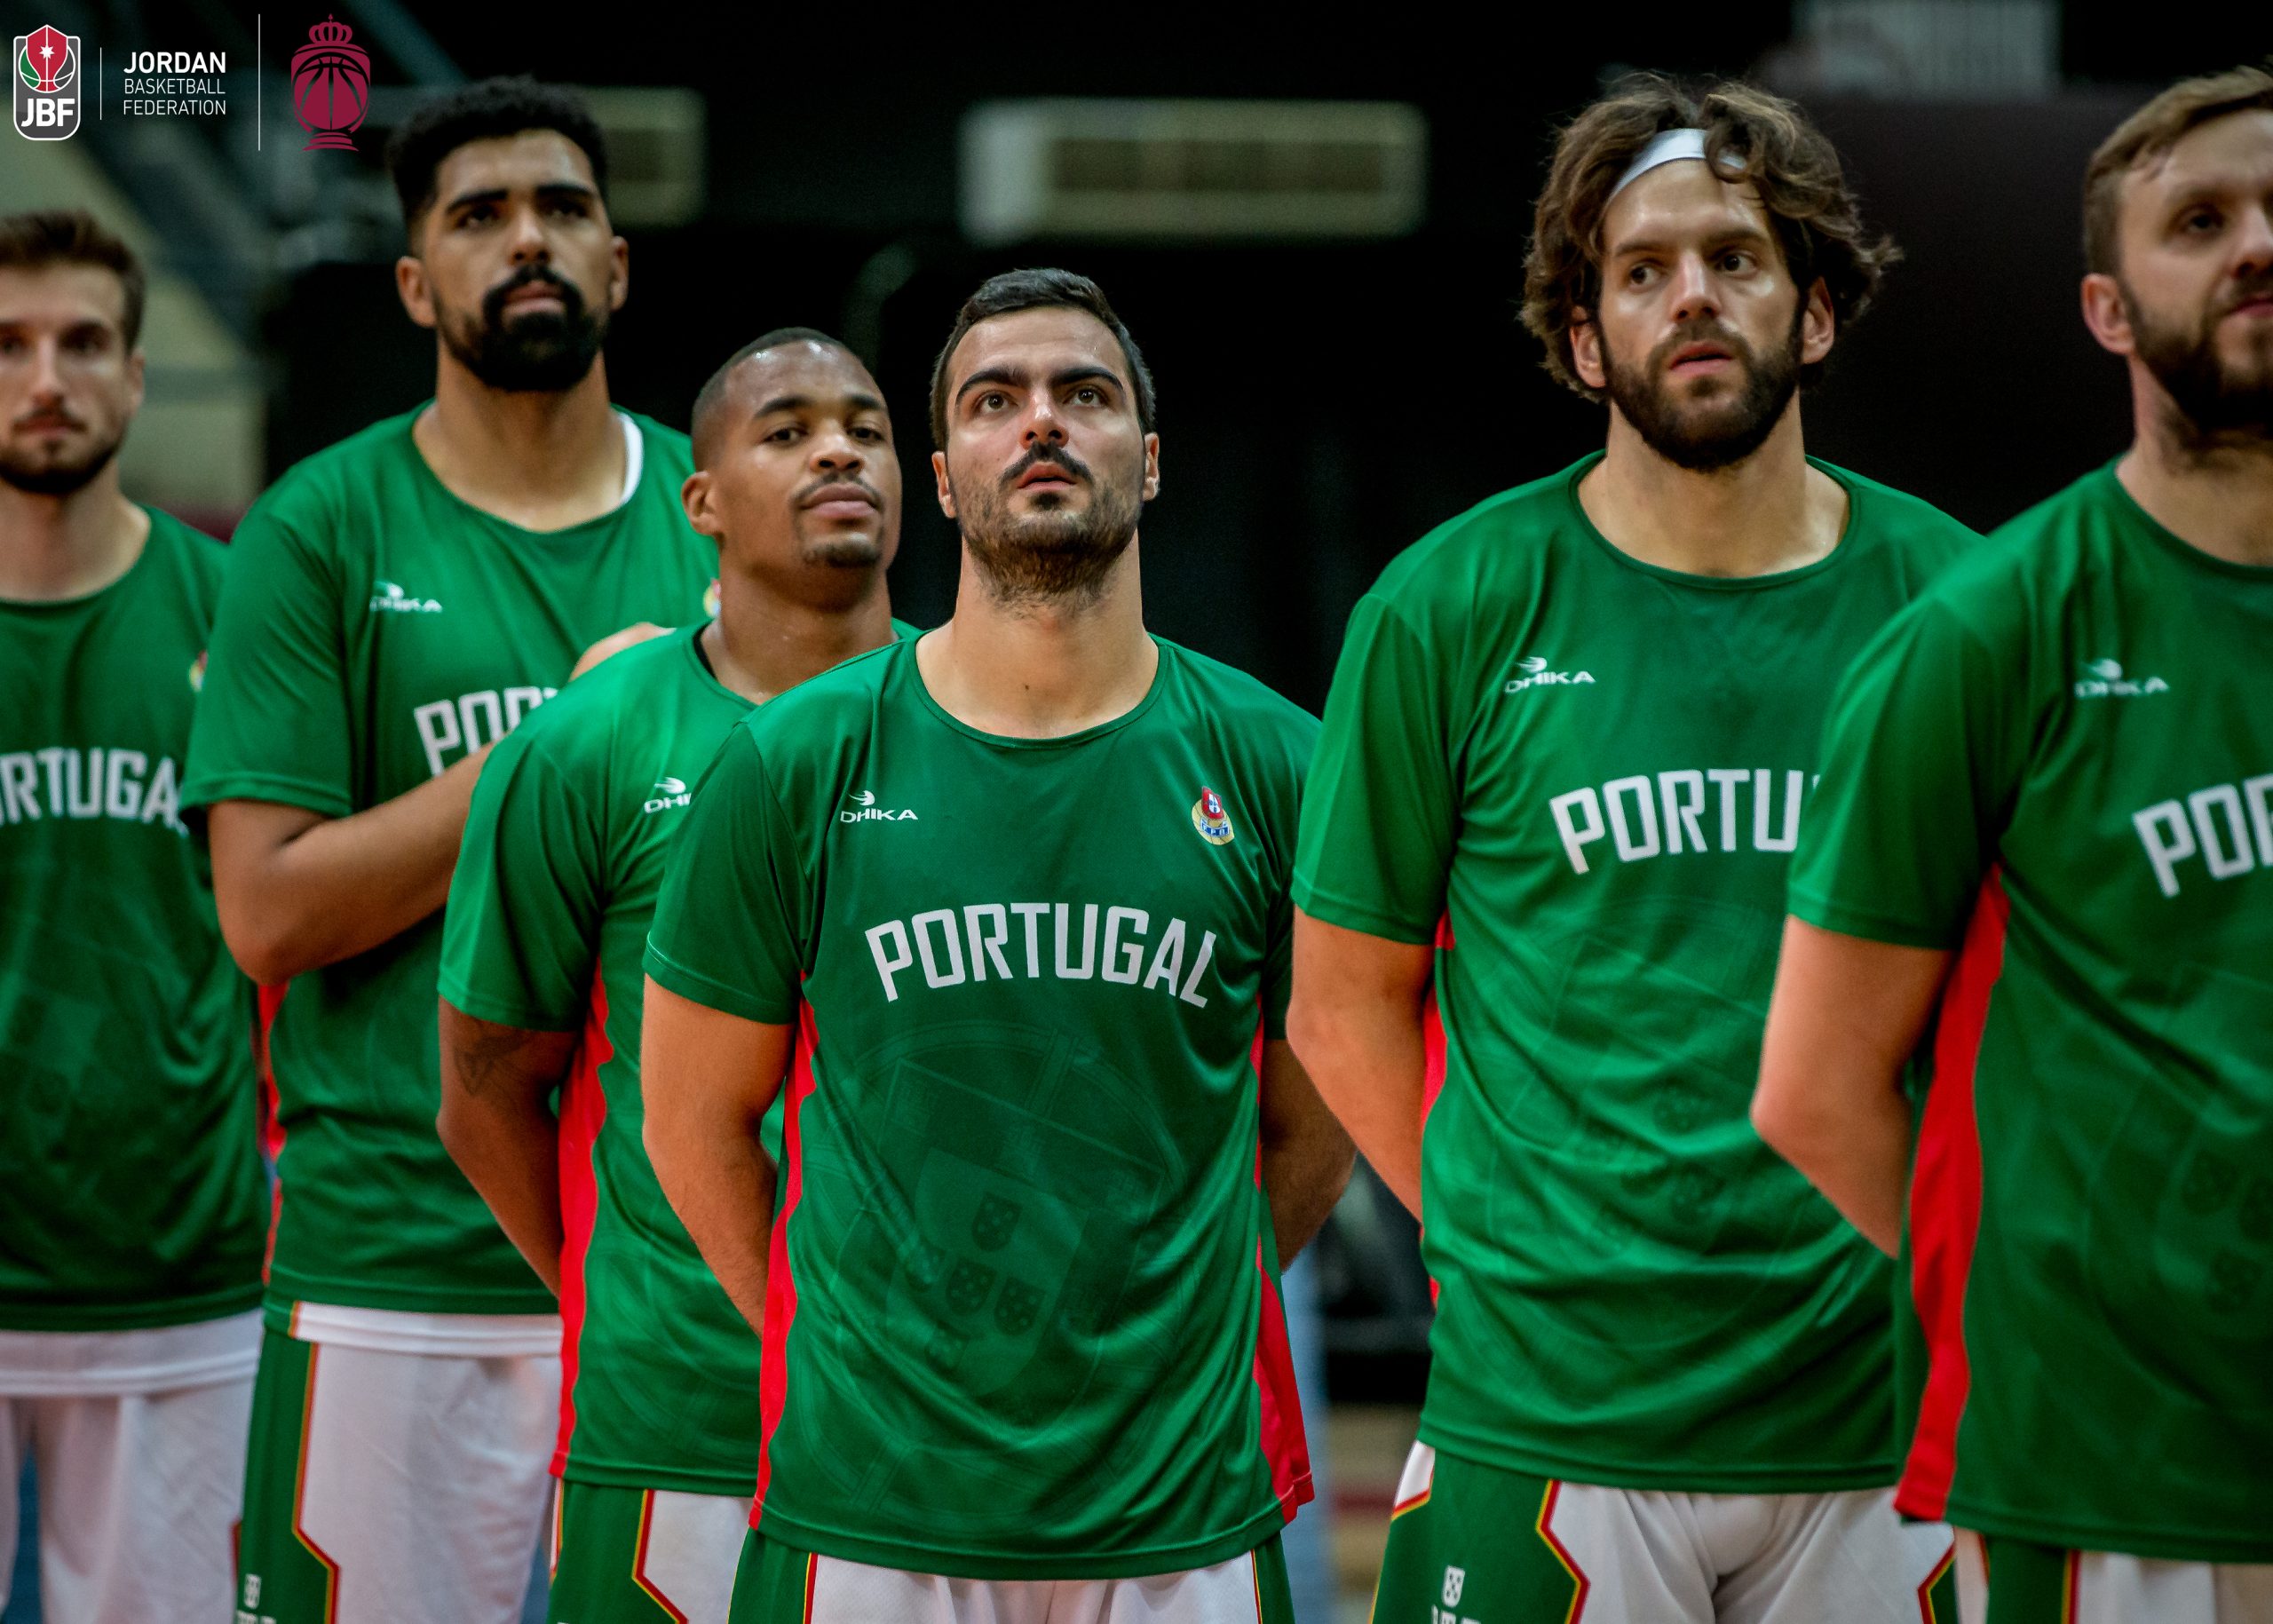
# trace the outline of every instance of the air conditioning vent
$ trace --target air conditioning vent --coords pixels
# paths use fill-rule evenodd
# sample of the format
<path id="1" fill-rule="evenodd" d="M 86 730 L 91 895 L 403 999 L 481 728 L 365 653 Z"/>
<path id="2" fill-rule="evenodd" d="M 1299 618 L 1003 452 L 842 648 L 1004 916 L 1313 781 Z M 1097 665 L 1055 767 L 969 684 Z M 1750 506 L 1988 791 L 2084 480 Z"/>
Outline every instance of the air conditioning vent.
<path id="1" fill-rule="evenodd" d="M 1408 234 L 1421 223 L 1425 205 L 1427 123 L 1417 109 L 1399 103 L 1351 103 L 1051 99 L 983 103 L 966 115 L 962 135 L 962 221 L 966 236 L 988 245 L 1043 236 L 1143 239 L 1386 237 Z"/>
<path id="2" fill-rule="evenodd" d="M 599 87 L 582 91 L 607 139 L 610 166 L 608 201 L 611 220 L 622 226 L 665 226 L 686 224 L 701 216 L 706 199 L 706 107 L 701 93 L 681 88 Z"/>

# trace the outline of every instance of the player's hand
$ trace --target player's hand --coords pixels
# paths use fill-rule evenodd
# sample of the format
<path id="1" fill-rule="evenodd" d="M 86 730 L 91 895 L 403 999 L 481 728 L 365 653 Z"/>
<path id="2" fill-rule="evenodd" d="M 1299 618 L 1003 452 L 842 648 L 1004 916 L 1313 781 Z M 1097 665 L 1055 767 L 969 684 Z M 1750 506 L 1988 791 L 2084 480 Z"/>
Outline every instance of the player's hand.
<path id="1" fill-rule="evenodd" d="M 636 645 L 667 633 L 673 629 L 642 621 L 624 628 L 594 643 L 578 658 L 568 677 L 571 682 L 617 654 Z"/>

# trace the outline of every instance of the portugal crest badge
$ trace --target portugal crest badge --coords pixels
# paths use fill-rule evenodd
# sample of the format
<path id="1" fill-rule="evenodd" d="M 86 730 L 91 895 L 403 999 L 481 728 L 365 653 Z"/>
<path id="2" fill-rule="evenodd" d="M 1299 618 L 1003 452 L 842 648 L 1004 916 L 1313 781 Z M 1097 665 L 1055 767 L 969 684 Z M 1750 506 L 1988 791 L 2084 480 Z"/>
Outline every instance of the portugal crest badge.
<path id="1" fill-rule="evenodd" d="M 14 36 L 12 48 L 14 123 L 20 134 L 35 140 L 61 140 L 77 132 L 81 120 L 81 37 L 64 34 L 51 26 L 41 25 L 26 35 Z"/>
<path id="2" fill-rule="evenodd" d="M 1200 836 L 1209 844 L 1219 846 L 1230 844 L 1233 840 L 1235 831 L 1222 800 L 1212 788 L 1202 787 L 1198 800 L 1192 808 L 1192 820 Z"/>

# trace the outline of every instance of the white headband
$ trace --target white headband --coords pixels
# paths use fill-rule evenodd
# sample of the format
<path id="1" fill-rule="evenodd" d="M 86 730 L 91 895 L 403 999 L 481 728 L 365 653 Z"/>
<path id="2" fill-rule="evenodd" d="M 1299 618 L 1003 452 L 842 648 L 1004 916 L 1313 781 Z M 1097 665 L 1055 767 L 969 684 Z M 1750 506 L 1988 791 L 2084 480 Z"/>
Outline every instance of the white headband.
<path id="1" fill-rule="evenodd" d="M 1648 143 L 1619 178 L 1605 202 L 1613 199 L 1643 174 L 1664 164 L 1683 160 L 1707 161 L 1706 131 L 1699 128 L 1677 128 L 1662 131 Z"/>

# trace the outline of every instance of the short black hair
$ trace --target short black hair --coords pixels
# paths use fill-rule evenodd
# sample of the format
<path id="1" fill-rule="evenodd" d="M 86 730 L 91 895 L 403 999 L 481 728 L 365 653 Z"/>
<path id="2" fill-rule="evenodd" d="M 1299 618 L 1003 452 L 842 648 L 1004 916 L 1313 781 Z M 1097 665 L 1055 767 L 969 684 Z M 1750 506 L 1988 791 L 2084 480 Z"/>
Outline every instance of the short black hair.
<path id="1" fill-rule="evenodd" d="M 1081 310 L 1093 316 L 1113 334 L 1127 358 L 1140 427 L 1148 434 L 1155 426 L 1155 398 L 1152 380 L 1138 346 L 1097 284 L 1087 277 L 1059 268 L 1026 268 L 1001 273 L 988 279 L 965 301 L 935 361 L 931 382 L 931 424 L 936 448 L 946 448 L 949 359 L 971 328 L 985 321 L 1029 309 L 1059 307 Z"/>
<path id="2" fill-rule="evenodd" d="M 859 365 L 864 365 L 843 341 L 813 328 L 793 326 L 773 329 L 738 348 L 710 376 L 697 394 L 691 415 L 690 430 L 698 467 L 705 462 L 708 421 L 725 401 L 733 375 L 744 361 L 759 353 L 795 343 L 811 343 L 839 350 Z"/>
<path id="3" fill-rule="evenodd" d="M 508 137 L 529 131 L 550 131 L 564 136 L 584 153 L 603 200 L 607 186 L 607 154 L 602 129 L 582 96 L 567 87 L 542 83 L 526 75 L 490 78 L 448 90 L 420 103 L 390 139 L 385 157 L 400 201 L 406 231 L 415 235 L 417 223 L 436 200 L 437 172 L 452 153 L 473 141 Z"/>
<path id="4" fill-rule="evenodd" d="M 124 349 L 131 353 L 139 342 L 147 294 L 147 275 L 137 256 L 125 242 L 84 210 L 32 210 L 0 218 L 0 267 L 36 271 L 65 265 L 86 265 L 111 271 L 120 281 L 123 295 L 122 335 Z"/>

